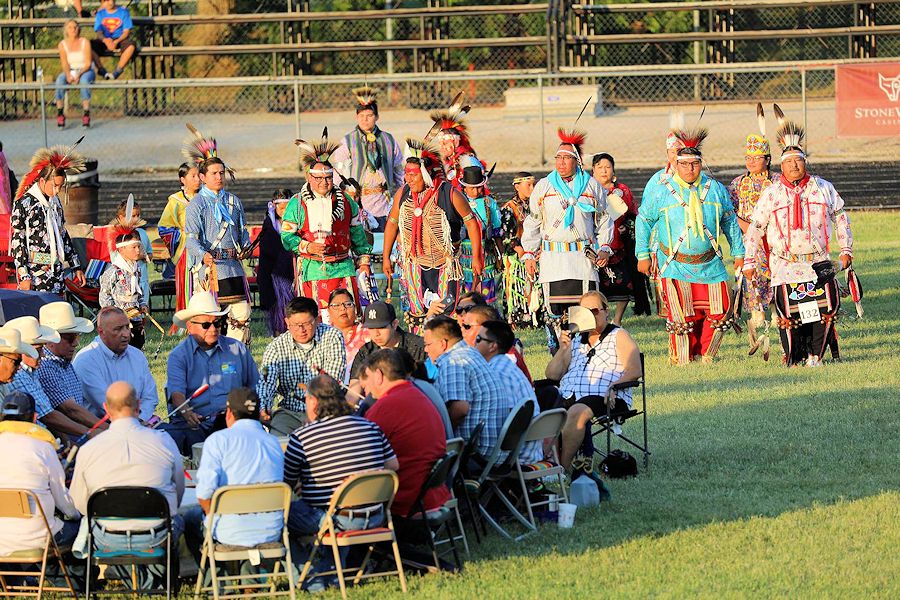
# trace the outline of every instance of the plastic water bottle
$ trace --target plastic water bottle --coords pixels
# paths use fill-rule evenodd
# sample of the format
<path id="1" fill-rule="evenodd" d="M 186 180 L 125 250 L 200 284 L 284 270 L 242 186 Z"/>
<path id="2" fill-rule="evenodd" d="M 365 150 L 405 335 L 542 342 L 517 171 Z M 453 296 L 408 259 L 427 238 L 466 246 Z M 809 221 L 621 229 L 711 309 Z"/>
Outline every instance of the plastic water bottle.
<path id="1" fill-rule="evenodd" d="M 598 505 L 600 500 L 599 490 L 594 480 L 590 477 L 586 475 L 582 475 L 573 481 L 570 486 L 569 499 L 570 502 L 580 507 L 588 507 Z"/>

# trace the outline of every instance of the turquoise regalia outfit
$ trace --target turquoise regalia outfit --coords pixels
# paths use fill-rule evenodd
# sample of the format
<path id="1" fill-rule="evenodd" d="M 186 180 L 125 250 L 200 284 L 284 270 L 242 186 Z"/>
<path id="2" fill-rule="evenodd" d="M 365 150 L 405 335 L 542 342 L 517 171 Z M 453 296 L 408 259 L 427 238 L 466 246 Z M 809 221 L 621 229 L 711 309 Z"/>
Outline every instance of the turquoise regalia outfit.
<path id="1" fill-rule="evenodd" d="M 726 187 L 704 173 L 690 186 L 676 175 L 658 180 L 657 184 L 645 190 L 636 225 L 636 253 L 638 260 L 656 259 L 667 316 L 666 328 L 670 335 L 670 357 L 673 363 L 685 364 L 698 355 L 711 360 L 717 352 L 724 332 L 731 325 L 726 317 L 730 303 L 728 282 L 731 277 L 723 261 L 719 240 L 724 233 L 734 258 L 743 258 L 744 250 L 741 233 L 729 194 Z M 651 247 L 651 239 L 655 239 L 655 245 Z"/>
<path id="2" fill-rule="evenodd" d="M 484 255 L 484 270 L 481 280 L 481 289 L 478 290 L 489 304 L 493 304 L 496 300 L 496 281 L 498 274 L 496 263 L 497 256 L 496 244 L 501 234 L 501 222 L 499 210 L 495 201 L 490 195 L 474 199 L 466 197 L 470 207 L 477 218 L 482 231 L 482 247 Z M 460 262 L 463 271 L 464 285 L 466 291 L 473 291 L 472 250 L 471 242 L 468 238 L 467 230 L 463 227 L 461 233 L 462 237 L 461 246 Z"/>

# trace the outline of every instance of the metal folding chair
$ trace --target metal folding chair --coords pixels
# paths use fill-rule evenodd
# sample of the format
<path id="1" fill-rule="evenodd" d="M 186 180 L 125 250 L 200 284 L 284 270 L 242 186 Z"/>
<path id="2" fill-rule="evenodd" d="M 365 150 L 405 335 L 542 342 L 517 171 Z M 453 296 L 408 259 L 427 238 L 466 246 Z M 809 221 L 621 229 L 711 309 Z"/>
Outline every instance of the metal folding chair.
<path id="1" fill-rule="evenodd" d="M 423 483 L 422 487 L 406 518 L 410 522 L 421 522 L 434 560 L 435 569 L 441 570 L 439 556 L 434 538 L 441 535 L 441 531 L 446 532 L 447 540 L 450 544 L 457 570 L 461 570 L 462 564 L 456 547 L 455 540 L 450 524 L 454 517 L 454 510 L 445 505 L 426 512 L 424 499 L 427 492 L 442 485 L 446 485 L 452 468 L 457 461 L 458 455 L 452 451 L 437 460 Z"/>
<path id="2" fill-rule="evenodd" d="M 290 598 L 295 597 L 295 586 L 287 526 L 291 497 L 291 489 L 282 482 L 242 485 L 228 485 L 216 489 L 210 501 L 208 523 L 212 525 L 219 516 L 272 512 L 281 512 L 283 516 L 281 541 L 274 541 L 251 547 L 233 546 L 218 543 L 213 537 L 213 526 L 207 526 L 204 538 L 199 569 L 194 592 L 195 600 L 199 597 L 201 592 L 212 592 L 215 599 L 226 598 L 271 597 L 286 595 Z M 249 560 L 253 564 L 259 564 L 263 559 L 274 561 L 273 572 L 248 575 L 218 575 L 223 562 Z M 276 592 L 276 579 L 285 575 L 288 582 L 288 591 Z M 207 562 L 211 583 L 210 587 L 202 587 L 207 569 Z M 279 568 L 284 561 L 285 571 L 281 572 Z"/>
<path id="3" fill-rule="evenodd" d="M 641 410 L 613 407 L 607 407 L 607 414 L 595 415 L 592 420 L 592 434 L 594 438 L 605 433 L 606 437 L 606 453 L 594 446 L 594 452 L 602 457 L 607 456 L 611 449 L 611 439 L 613 435 L 640 451 L 643 456 L 643 464 L 646 469 L 649 464 L 649 458 L 651 454 L 648 444 L 648 427 L 644 354 L 640 352 L 641 375 L 638 380 L 613 385 L 612 389 L 618 392 L 627 389 L 641 387 Z M 642 416 L 642 425 L 643 443 L 636 442 L 616 429 L 628 420 L 638 416 Z M 635 401 L 632 397 L 632 406 Z"/>
<path id="4" fill-rule="evenodd" d="M 174 584 L 174 574 L 172 564 L 173 544 L 169 503 L 160 491 L 154 488 L 134 486 L 100 488 L 89 497 L 87 509 L 88 529 L 86 590 L 85 597 L 90 599 L 93 580 L 93 565 L 126 565 L 131 567 L 131 590 L 117 591 L 103 591 L 102 594 L 131 594 L 135 599 L 139 595 L 162 594 L 162 591 L 138 590 L 137 565 L 165 565 L 166 585 L 165 594 L 168 600 L 172 597 L 172 588 Z M 107 550 L 97 547 L 93 532 L 97 519 L 146 519 L 155 521 L 161 521 L 166 533 L 165 547 L 142 548 L 131 551 Z M 146 531 L 136 531 L 133 533 L 146 533 Z"/>
<path id="5" fill-rule="evenodd" d="M 77 600 L 77 595 L 62 558 L 62 553 L 55 540 L 39 499 L 31 490 L 0 489 L 0 518 L 40 519 L 46 531 L 46 537 L 42 547 L 17 551 L 7 556 L 0 556 L 0 565 L 14 564 L 25 565 L 40 564 L 40 571 L 28 571 L 22 570 L 14 571 L 0 570 L 0 597 L 32 597 L 41 598 L 44 592 L 69 592 Z M 56 560 L 67 583 L 67 587 L 45 586 L 47 563 L 50 557 Z M 12 584 L 7 581 L 6 577 L 26 578 L 38 577 L 38 585 Z"/>
<path id="6" fill-rule="evenodd" d="M 542 412 L 534 418 L 523 436 L 522 444 L 550 438 L 554 441 L 550 444 L 550 456 L 539 462 L 529 465 L 523 465 L 516 461 L 515 472 L 508 477 L 517 479 L 521 487 L 523 503 L 527 511 L 528 518 L 532 525 L 536 527 L 536 523 L 533 512 L 533 507 L 549 505 L 550 499 L 537 502 L 531 502 L 526 482 L 553 476 L 557 477 L 563 501 L 568 501 L 565 483 L 563 477 L 565 469 L 559 464 L 556 440 L 560 434 L 566 419 L 566 409 L 559 408 Z"/>
<path id="7" fill-rule="evenodd" d="M 390 510 L 398 485 L 397 473 L 387 470 L 360 472 L 347 478 L 333 493 L 320 529 L 313 538 L 313 547 L 301 573 L 298 585 L 302 584 L 306 578 L 321 546 L 331 546 L 335 564 L 335 570 L 315 573 L 316 576 L 337 575 L 342 597 L 347 598 L 345 573 L 355 571 L 354 586 L 363 579 L 383 576 L 398 575 L 403 593 L 408 591 Z M 359 530 L 337 530 L 334 520 L 339 511 L 382 504 L 385 526 Z M 383 542 L 391 543 L 397 570 L 364 573 L 373 552 L 374 544 Z M 367 544 L 368 550 L 362 563 L 358 569 L 342 567 L 339 548 Z"/>
<path id="8" fill-rule="evenodd" d="M 453 537 L 453 542 L 461 541 L 466 555 L 470 555 L 469 547 L 459 506 L 459 500 L 456 494 L 454 483 L 461 466 L 461 458 L 466 445 L 464 439 L 458 437 L 447 440 L 446 445 L 447 454 L 456 453 L 456 458 L 450 469 L 447 482 L 452 498 L 445 503 L 446 507 L 453 511 L 459 531 L 459 535 Z M 436 540 L 435 544 L 440 545 L 448 540 Z"/>

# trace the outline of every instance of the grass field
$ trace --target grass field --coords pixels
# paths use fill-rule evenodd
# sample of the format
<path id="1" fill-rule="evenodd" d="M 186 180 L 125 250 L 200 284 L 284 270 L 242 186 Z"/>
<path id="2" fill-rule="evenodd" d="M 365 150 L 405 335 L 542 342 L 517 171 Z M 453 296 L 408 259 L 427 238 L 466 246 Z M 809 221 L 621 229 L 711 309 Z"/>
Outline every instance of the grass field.
<path id="1" fill-rule="evenodd" d="M 625 325 L 646 354 L 651 457 L 650 468 L 631 481 L 611 480 L 612 501 L 576 515 L 576 528 L 562 531 L 549 524 L 521 543 L 510 543 L 493 534 L 475 549 L 462 574 L 410 579 L 411 596 L 430 598 L 763 597 L 900 597 L 900 467 L 900 401 L 900 362 L 896 350 L 900 337 L 900 212 L 853 213 L 856 265 L 865 290 L 865 319 L 857 320 L 851 303 L 845 304 L 838 326 L 843 362 L 814 369 L 781 367 L 777 351 L 770 362 L 746 355 L 746 338 L 728 334 L 717 363 L 679 368 L 666 365 L 666 341 L 660 319 L 626 317 Z M 526 335 L 526 357 L 533 374 L 541 374 L 548 359 L 541 335 Z M 396 578 L 351 590 L 352 598 L 379 598 L 400 595 Z M 163 359 L 152 366 L 158 382 L 166 377 Z M 260 332 L 252 345 L 258 359 L 266 342 Z M 150 333 L 147 349 L 151 356 L 158 338 Z"/>

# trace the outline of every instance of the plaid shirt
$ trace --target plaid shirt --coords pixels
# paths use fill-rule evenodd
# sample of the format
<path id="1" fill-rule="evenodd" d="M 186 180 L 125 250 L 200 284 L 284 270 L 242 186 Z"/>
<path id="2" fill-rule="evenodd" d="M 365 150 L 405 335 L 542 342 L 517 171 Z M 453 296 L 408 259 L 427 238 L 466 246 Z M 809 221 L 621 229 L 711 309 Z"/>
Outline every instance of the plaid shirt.
<path id="1" fill-rule="evenodd" d="M 37 370 L 37 377 L 41 386 L 47 395 L 54 409 L 67 400 L 72 399 L 80 406 L 90 409 L 85 403 L 82 383 L 70 361 L 60 358 L 45 348 L 42 359 Z"/>
<path id="2" fill-rule="evenodd" d="M 468 414 L 455 431 L 456 435 L 468 439 L 472 431 L 479 422 L 484 421 L 485 426 L 477 443 L 477 451 L 483 456 L 488 456 L 498 440 L 503 424 L 511 409 L 509 394 L 505 386 L 479 352 L 461 340 L 438 358 L 436 364 L 438 371 L 435 383 L 446 402 L 459 401 L 467 401 L 470 406 Z"/>
<path id="3" fill-rule="evenodd" d="M 339 382 L 343 381 L 346 367 L 346 353 L 343 336 L 339 329 L 320 323 L 316 329 L 311 350 L 306 350 L 294 341 L 290 331 L 281 334 L 270 343 L 263 354 L 260 379 L 257 385 L 257 392 L 261 401 L 261 409 L 271 411 L 276 394 L 280 399 L 279 407 L 296 412 L 305 411 L 305 384 L 320 373 L 314 367 L 319 367 Z"/>
<path id="4" fill-rule="evenodd" d="M 11 382 L 8 383 L 4 391 L 4 394 L 15 391 L 21 391 L 31 395 L 35 403 L 35 413 L 40 420 L 54 410 L 54 408 L 50 400 L 41 387 L 36 375 L 32 369 L 23 364 L 16 372 Z"/>

